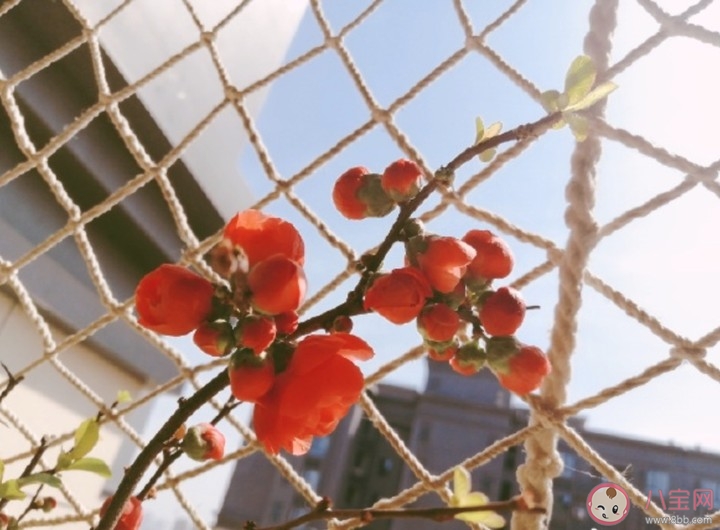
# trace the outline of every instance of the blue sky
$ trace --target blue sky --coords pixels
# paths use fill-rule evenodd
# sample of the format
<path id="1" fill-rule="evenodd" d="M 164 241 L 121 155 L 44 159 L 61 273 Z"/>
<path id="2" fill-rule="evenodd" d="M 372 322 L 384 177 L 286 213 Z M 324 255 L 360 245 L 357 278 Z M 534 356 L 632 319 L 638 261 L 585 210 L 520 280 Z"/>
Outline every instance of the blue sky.
<path id="1" fill-rule="evenodd" d="M 682 334 L 695 339 L 714 328 L 716 311 L 689 312 L 676 301 L 697 304 L 697 290 L 718 293 L 716 283 L 706 283 L 717 259 L 701 228 L 715 207 L 717 198 L 701 190 L 696 190 L 601 242 L 589 261 L 592 271 Z M 336 53 L 328 51 L 273 84 L 257 126 L 281 177 L 288 179 L 369 118 L 369 112 Z M 536 103 L 478 53 L 471 53 L 395 114 L 395 122 L 431 168 L 437 168 L 472 141 L 475 116 L 480 116 L 487 122 L 502 121 L 505 129 L 539 118 L 544 112 Z M 386 107 L 464 43 L 463 32 L 450 2 L 428 2 L 422 10 L 412 9 L 410 0 L 387 1 L 344 41 L 377 103 Z M 620 89 L 609 98 L 608 119 L 701 163 L 709 163 L 708 144 L 677 130 L 710 125 L 707 116 L 693 112 L 694 70 L 684 76 L 666 76 L 667 64 L 682 70 L 678 59 L 689 50 L 701 55 L 708 46 L 675 38 L 617 78 Z M 562 248 L 567 239 L 565 185 L 569 177 L 573 139 L 568 130 L 549 133 L 467 196 L 471 205 L 488 210 L 527 231 L 536 232 Z M 590 288 L 586 287 L 569 393 L 570 403 L 635 374 L 668 354 L 668 346 Z M 562 88 L 565 70 L 574 57 L 581 54 L 591 1 L 556 2 L 551 11 L 542 2 L 530 2 L 487 39 L 487 44 L 540 89 Z M 715 384 L 687 367 L 585 414 L 589 426 L 611 432 L 720 450 L 720 438 L 697 423 L 676 429 L 685 409 L 705 395 L 719 395 Z M 403 154 L 381 126 L 377 126 L 302 181 L 294 191 L 344 240 L 360 251 L 377 243 L 389 224 L 388 219 L 350 223 L 334 212 L 328 196 L 334 179 L 348 167 L 364 164 L 377 172 Z M 683 175 L 614 142 L 603 141 L 604 157 L 599 166 L 595 216 L 600 225 L 679 183 Z M 524 288 L 525 299 L 543 307 L 529 315 L 518 337 L 547 348 L 558 290 L 555 271 Z M 296 221 L 308 241 L 308 273 L 312 289 L 317 289 L 345 265 L 341 255 L 317 239 L 312 228 L 281 200 L 267 206 L 268 210 Z M 403 328 L 379 326 L 374 316 L 356 319 L 356 329 L 378 349 L 378 359 L 366 365 L 367 372 L 418 342 L 411 324 Z M 622 2 L 611 63 L 658 30 L 658 24 L 637 5 Z M 545 260 L 545 251 L 507 237 L 518 261 L 512 281 Z M 293 59 L 322 41 L 321 32 L 309 11 L 287 56 Z M 490 228 L 456 212 L 434 220 L 427 228 L 442 234 L 461 235 L 472 227 Z M 322 7 L 335 32 L 365 7 L 368 2 L 328 2 Z M 258 198 L 271 189 L 253 152 L 247 149 L 240 164 Z M 477 32 L 511 4 L 499 1 L 488 10 L 488 4 L 466 5 Z M 415 387 L 423 385 L 423 363 L 414 363 L 392 374 L 388 381 Z M 695 400 L 667 401 L 667 385 L 689 387 L 682 393 Z M 458 173 L 458 185 L 482 167 L 475 161 Z M 680 11 L 680 2 L 667 2 L 662 6 L 672 12 Z M 662 414 L 649 410 L 648 403 L 662 403 Z M 322 307 L 343 299 L 343 288 Z M 663 105 L 663 101 L 677 101 L 683 94 L 682 105 Z M 697 23 L 715 19 L 710 12 Z M 688 260 L 685 255 L 705 257 Z M 709 50 L 710 61 L 718 56 Z"/>

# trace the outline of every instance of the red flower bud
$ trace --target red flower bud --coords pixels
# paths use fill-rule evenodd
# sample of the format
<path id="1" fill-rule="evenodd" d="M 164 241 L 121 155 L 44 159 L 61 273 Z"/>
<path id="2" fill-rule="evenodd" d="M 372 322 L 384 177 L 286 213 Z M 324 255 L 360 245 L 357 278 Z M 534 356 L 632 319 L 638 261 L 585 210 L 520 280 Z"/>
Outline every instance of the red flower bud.
<path id="1" fill-rule="evenodd" d="M 304 298 L 307 286 L 305 275 L 303 270 L 299 263 L 280 255 L 275 255 L 256 264 L 250 271 L 247 278 L 247 284 L 252 294 L 251 305 L 255 310 L 267 315 L 275 315 L 286 312 L 297 310 Z"/>
<path id="2" fill-rule="evenodd" d="M 458 349 L 454 356 L 450 359 L 449 363 L 453 370 L 462 375 L 472 375 L 482 369 L 486 361 L 486 356 L 484 351 L 476 342 L 471 342 L 465 344 Z"/>
<path id="3" fill-rule="evenodd" d="M 276 338 L 276 326 L 275 322 L 272 318 L 255 316 L 248 316 L 239 323 L 238 330 L 238 343 L 244 347 L 252 349 L 255 354 L 259 354 L 268 348 Z"/>
<path id="4" fill-rule="evenodd" d="M 387 215 L 395 206 L 391 198 L 386 194 L 381 185 L 381 176 L 370 172 L 366 167 L 353 167 L 339 177 L 334 186 L 332 196 L 335 207 L 344 217 L 354 220 L 363 219 L 367 217 L 381 217 Z"/>
<path id="5" fill-rule="evenodd" d="M 240 351 L 235 353 L 232 357 L 228 367 L 228 372 L 231 390 L 234 397 L 240 401 L 251 402 L 255 402 L 270 390 L 275 379 L 275 373 L 273 365 L 269 358 L 265 359 L 261 359 L 255 355 Z"/>
<path id="6" fill-rule="evenodd" d="M 499 237 L 487 230 L 471 230 L 461 239 L 476 250 L 476 255 L 468 267 L 465 277 L 469 280 L 484 283 L 492 279 L 503 278 L 509 275 L 514 265 L 514 260 L 509 246 Z"/>
<path id="7" fill-rule="evenodd" d="M 229 323 L 222 321 L 217 322 L 203 323 L 198 327 L 193 335 L 193 341 L 202 351 L 209 355 L 219 357 L 228 354 L 234 346 L 234 337 L 233 330 Z"/>
<path id="8" fill-rule="evenodd" d="M 534 346 L 523 345 L 517 353 L 509 358 L 505 363 L 496 363 L 491 366 L 502 386 L 508 390 L 520 395 L 530 393 L 539 387 L 544 379 L 551 371 L 551 365 L 546 355 L 538 348 Z"/>
<path id="9" fill-rule="evenodd" d="M 396 202 L 404 202 L 414 197 L 422 187 L 422 170 L 417 164 L 409 160 L 404 159 L 400 159 L 389 165 L 385 170 L 381 178 L 381 184 L 384 191 Z"/>
<path id="10" fill-rule="evenodd" d="M 142 502 L 138 498 L 133 496 L 126 501 L 123 507 L 119 518 L 113 530 L 138 530 L 142 522 L 143 516 Z M 111 502 L 113 497 L 109 496 L 104 502 L 100 510 L 100 515 L 104 516 Z"/>
<path id="11" fill-rule="evenodd" d="M 425 339 L 436 342 L 444 342 L 452 340 L 460 327 L 460 318 L 456 312 L 446 305 L 441 303 L 432 304 L 424 308 L 417 318 L 417 322 L 418 330 Z"/>
<path id="12" fill-rule="evenodd" d="M 458 344 L 457 339 L 455 341 L 442 343 L 424 342 L 428 347 L 427 353 L 429 358 L 435 361 L 443 362 L 444 361 L 450 361 L 456 353 L 458 349 Z"/>
<path id="13" fill-rule="evenodd" d="M 297 329 L 299 320 L 298 314 L 294 311 L 290 311 L 281 313 L 274 316 L 274 318 L 277 330 L 277 333 L 287 335 L 293 333 Z"/>
<path id="14" fill-rule="evenodd" d="M 223 235 L 235 245 L 241 248 L 245 254 L 250 268 L 261 261 L 274 255 L 279 254 L 303 266 L 304 260 L 304 243 L 298 231 L 293 224 L 283 219 L 267 215 L 257 210 L 249 209 L 235 215 L 226 225 Z"/>
<path id="15" fill-rule="evenodd" d="M 427 278 L 433 289 L 443 293 L 450 293 L 455 289 L 475 255 L 475 250 L 469 245 L 453 237 L 439 236 L 425 236 L 420 243 L 420 248 L 415 257 L 419 268 Z"/>
<path id="16" fill-rule="evenodd" d="M 213 425 L 209 423 L 202 423 L 188 429 L 181 443 L 182 448 L 188 456 L 194 460 L 201 461 L 212 459 L 213 460 L 220 460 L 224 456 L 225 438 L 223 434 Z"/>
<path id="17" fill-rule="evenodd" d="M 169 264 L 163 264 L 142 278 L 135 291 L 135 302 L 139 324 L 148 329 L 165 335 L 176 336 L 184 335 L 197 328 L 211 314 L 214 288 L 212 283 L 183 267 Z"/>
<path id="18" fill-rule="evenodd" d="M 364 302 L 365 309 L 374 311 L 395 324 L 401 324 L 409 322 L 418 316 L 426 301 L 432 294 L 432 289 L 421 272 L 412 267 L 397 268 L 389 273 L 377 277 L 365 293 Z"/>
<path id="19" fill-rule="evenodd" d="M 526 306 L 519 293 L 514 289 L 507 287 L 501 287 L 485 299 L 480 310 L 479 315 L 481 323 L 486 333 L 496 336 L 504 336 L 513 335 L 521 325 L 525 316 Z"/>

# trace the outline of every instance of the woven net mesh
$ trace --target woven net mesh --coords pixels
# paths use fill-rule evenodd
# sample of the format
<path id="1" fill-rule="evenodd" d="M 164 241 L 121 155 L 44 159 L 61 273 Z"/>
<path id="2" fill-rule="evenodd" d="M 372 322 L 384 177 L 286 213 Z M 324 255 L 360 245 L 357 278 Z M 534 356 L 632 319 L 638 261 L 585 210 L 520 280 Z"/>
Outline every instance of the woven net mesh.
<path id="1" fill-rule="evenodd" d="M 459 45 L 385 105 L 380 104 L 347 42 L 383 12 L 384 1 L 375 0 L 339 29 L 330 25 L 319 0 L 312 1 L 307 15 L 319 29 L 318 43 L 247 86 L 236 85 L 216 44 L 226 27 L 242 17 L 250 2 L 240 2 L 211 27 L 205 24 L 191 2 L 177 0 L 177 7 L 192 19 L 196 32 L 190 43 L 123 88 L 110 90 L 98 35 L 133 2 L 124 1 L 98 21 L 90 22 L 71 0 L 62 1 L 83 30 L 73 39 L 1 81 L 3 110 L 9 115 L 13 136 L 25 159 L 0 175 L 0 191 L 35 170 L 67 216 L 67 222 L 17 258 L 0 257 L 0 277 L 5 290 L 16 300 L 38 338 L 39 351 L 12 366 L 16 378 L 44 369 L 52 370 L 77 391 L 90 410 L 107 411 L 108 403 L 81 374 L 63 361 L 63 353 L 88 340 L 114 321 L 123 323 L 152 344 L 175 364 L 179 375 L 155 387 L 143 389 L 129 405 L 121 405 L 107 420 L 119 434 L 139 448 L 145 439 L 124 418 L 184 384 L 199 389 L 203 375 L 220 369 L 220 362 L 195 363 L 173 345 L 136 325 L 131 299 L 120 299 L 108 282 L 86 230 L 88 225 L 151 183 L 158 186 L 176 225 L 178 261 L 210 274 L 202 257 L 218 241 L 218 234 L 203 238 L 194 233 L 168 171 L 223 112 L 230 112 L 246 134 L 253 161 L 253 173 L 243 176 L 252 189 L 261 191 L 249 206 L 279 211 L 298 222 L 314 256 L 332 255 L 338 268 L 318 274 L 325 283 L 314 286 L 302 312 L 308 316 L 342 298 L 357 273 L 353 264 L 374 241 L 352 239 L 353 231 L 333 226 L 336 219 L 318 211 L 335 175 L 325 169 L 338 157 L 380 131 L 385 139 L 385 151 L 413 159 L 430 174 L 434 166 L 424 158 L 424 149 L 403 126 L 402 110 L 431 93 L 436 83 L 463 84 L 454 73 L 456 66 L 477 57 L 520 96 L 536 104 L 539 115 L 520 118 L 526 122 L 541 116 L 540 89 L 489 43 L 527 9 L 526 1 L 518 0 L 480 25 L 474 22 L 468 2 L 457 0 L 446 6 L 454 25 L 445 31 L 457 32 Z M 514 278 L 513 286 L 527 289 L 549 277 L 557 278 L 557 299 L 543 304 L 551 331 L 547 349 L 554 368 L 538 394 L 525 399 L 531 411 L 530 424 L 462 462 L 469 470 L 480 467 L 512 446 L 524 443 L 526 462 L 517 471 L 519 486 L 534 493 L 541 503 L 552 502 L 552 481 L 563 469 L 555 446 L 560 437 L 603 476 L 624 487 L 635 505 L 645 507 L 648 497 L 598 454 L 566 420 L 622 396 L 683 365 L 720 382 L 720 370 L 704 357 L 720 338 L 720 326 L 693 340 L 686 338 L 588 266 L 598 245 L 632 224 L 668 206 L 694 189 L 720 196 L 716 178 L 718 163 L 702 164 L 679 156 L 642 136 L 609 123 L 602 103 L 591 110 L 589 139 L 573 147 L 570 160 L 552 159 L 565 176 L 563 202 L 548 202 L 558 218 L 564 216 L 564 228 L 550 236 L 489 206 L 478 206 L 484 189 L 520 161 L 545 148 L 547 132 L 503 149 L 489 165 L 460 174 L 457 185 L 423 207 L 420 218 L 432 227 L 488 225 L 537 258 Z M 247 105 L 248 98 L 276 83 L 292 83 L 294 72 L 331 56 L 366 109 L 366 119 L 308 158 L 303 167 L 280 168 L 272 154 L 283 147 L 265 136 Z M 160 158 L 152 158 L 123 112 L 121 104 L 176 67 L 183 59 L 199 51 L 210 55 L 221 94 L 206 113 Z M 657 350 L 643 369 L 621 381 L 609 372 L 598 391 L 568 404 L 567 394 L 579 320 L 583 310 L 583 293 L 590 291 L 606 300 L 627 316 L 626 325 L 641 327 L 658 337 Z M 651 0 L 638 0 L 637 6 L 656 19 L 658 30 L 611 62 L 612 34 L 618 22 L 618 0 L 598 0 L 577 24 L 589 24 L 583 52 L 593 58 L 603 80 L 612 80 L 632 69 L 666 41 L 682 37 L 704 46 L 719 47 L 720 34 L 689 21 L 713 3 L 703 0 L 671 16 Z M 80 207 L 65 189 L 65 177 L 54 172 L 50 159 L 101 114 L 107 117 L 141 170 L 91 207 Z M 96 100 L 45 143 L 34 142 L 15 94 L 18 87 L 79 48 L 89 50 L 97 89 Z M 23 279 L 23 271 L 66 239 L 73 239 L 105 311 L 84 327 L 59 336 Z M 603 225 L 595 218 L 596 186 L 603 182 L 602 159 L 604 145 L 620 145 L 682 175 L 678 184 L 622 211 Z M 402 507 L 432 490 L 447 500 L 452 469 L 436 474 L 427 470 L 383 417 L 366 394 L 359 405 L 416 476 L 416 484 L 376 504 L 384 508 Z M 247 442 L 223 460 L 164 475 L 158 489 L 170 489 L 196 528 L 208 528 L 215 523 L 202 517 L 182 483 L 260 450 L 245 420 L 232 414 L 226 422 Z M 24 450 L 1 456 L 8 466 L 25 462 L 37 448 L 43 435 L 52 434 L 51 448 L 70 444 L 74 425 L 61 432 L 44 433 L 27 421 L 9 398 L 0 407 L 3 423 L 23 440 Z M 86 506 L 77 498 L 83 482 L 70 482 L 61 489 L 67 509 L 61 514 L 27 518 L 26 526 L 47 526 L 94 520 L 98 506 Z M 405 351 L 394 347 L 367 375 L 368 385 L 381 381 L 424 356 L 419 342 Z M 311 503 L 320 497 L 281 455 L 268 457 L 293 487 Z M 530 528 L 540 524 L 535 517 L 515 515 L 512 528 Z M 22 2 L 15 0 L 0 5 L 0 17 L 7 16 Z M 720 512 L 708 523 L 692 528 L 710 528 L 720 524 Z M 357 526 L 358 521 L 333 521 L 334 528 Z M 653 502 L 645 510 L 652 515 L 664 515 Z M 506 119 L 501 108 L 488 118 Z M 52 467 L 52 459 L 42 458 L 41 466 Z M 313 136 L 313 123 L 308 123 L 305 134 Z M 329 97 L 327 113 L 336 112 Z M 210 406 L 222 407 L 220 398 Z"/>

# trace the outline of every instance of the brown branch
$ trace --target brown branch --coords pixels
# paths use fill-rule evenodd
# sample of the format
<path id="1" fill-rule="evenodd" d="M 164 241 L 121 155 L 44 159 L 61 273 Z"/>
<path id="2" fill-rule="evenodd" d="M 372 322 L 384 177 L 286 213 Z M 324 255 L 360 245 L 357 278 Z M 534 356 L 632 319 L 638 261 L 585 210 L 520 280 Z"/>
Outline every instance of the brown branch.
<path id="1" fill-rule="evenodd" d="M 406 509 L 387 510 L 379 509 L 329 509 L 329 500 L 323 499 L 316 508 L 305 514 L 280 525 L 265 527 L 257 527 L 251 522 L 245 523 L 244 530 L 289 530 L 312 521 L 336 518 L 341 519 L 349 519 L 356 518 L 368 523 L 377 519 L 400 518 L 422 518 L 441 522 L 452 520 L 458 514 L 481 511 L 521 511 L 535 513 L 545 513 L 546 509 L 539 507 L 528 508 L 518 496 L 514 498 L 506 501 L 491 502 L 481 505 L 473 506 Z"/>
<path id="2" fill-rule="evenodd" d="M 0 365 L 6 373 L 8 382 L 7 385 L 0 394 L 0 404 L 7 396 L 18 384 L 24 380 L 24 376 L 16 377 L 14 376 L 4 363 L 0 363 Z"/>
<path id="3" fill-rule="evenodd" d="M 40 439 L 40 443 L 37 449 L 19 477 L 17 478 L 24 478 L 30 475 L 38 464 L 43 455 L 47 448 L 47 440 L 44 436 Z M 10 499 L 5 498 L 0 500 L 0 511 L 6 506 Z"/>
<path id="4" fill-rule="evenodd" d="M 450 182 L 452 173 L 479 153 L 504 143 L 537 135 L 548 128 L 561 117 L 556 113 L 544 117 L 533 123 L 520 126 L 467 148 L 439 170 L 414 198 L 401 206 L 397 219 L 376 251 L 365 260 L 363 273 L 355 288 L 349 294 L 347 300 L 334 308 L 300 323 L 296 331 L 288 337 L 291 340 L 320 329 L 328 328 L 337 316 L 342 315 L 352 316 L 363 313 L 362 298 L 366 287 L 372 276 L 379 268 L 393 244 L 399 240 L 402 230 L 412 214 L 431 193 L 440 185 Z M 95 530 L 111 530 L 119 518 L 123 506 L 156 456 L 166 447 L 166 443 L 191 415 L 210 399 L 225 388 L 229 383 L 227 370 L 222 370 L 219 374 L 190 397 L 180 402 L 176 410 L 145 447 L 126 471 L 104 515 Z"/>

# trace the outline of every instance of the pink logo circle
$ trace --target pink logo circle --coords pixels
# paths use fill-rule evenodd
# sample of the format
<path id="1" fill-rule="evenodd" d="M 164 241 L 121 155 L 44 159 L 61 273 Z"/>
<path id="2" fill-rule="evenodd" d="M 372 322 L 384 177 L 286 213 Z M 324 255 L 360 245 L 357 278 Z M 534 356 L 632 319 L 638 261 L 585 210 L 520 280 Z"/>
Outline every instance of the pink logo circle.
<path id="1" fill-rule="evenodd" d="M 587 498 L 586 508 L 591 519 L 601 525 L 608 526 L 613 526 L 619 523 L 627 517 L 630 505 L 629 497 L 623 488 L 613 483 L 602 483 L 594 488 L 589 494 Z"/>

